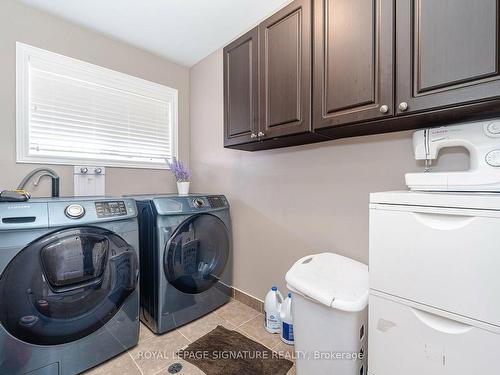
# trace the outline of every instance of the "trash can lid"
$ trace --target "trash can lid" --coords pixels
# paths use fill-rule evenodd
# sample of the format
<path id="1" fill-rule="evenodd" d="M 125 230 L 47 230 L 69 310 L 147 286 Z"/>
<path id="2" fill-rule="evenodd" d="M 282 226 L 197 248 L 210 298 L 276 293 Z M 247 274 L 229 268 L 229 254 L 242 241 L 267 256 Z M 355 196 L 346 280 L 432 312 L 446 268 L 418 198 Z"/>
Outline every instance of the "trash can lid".
<path id="1" fill-rule="evenodd" d="M 297 261 L 286 274 L 286 280 L 288 288 L 293 291 L 327 306 L 345 311 L 354 312 L 362 311 L 368 304 L 369 281 L 368 266 L 352 259 L 333 253 L 319 253 L 321 254 L 310 255 L 302 258 Z"/>

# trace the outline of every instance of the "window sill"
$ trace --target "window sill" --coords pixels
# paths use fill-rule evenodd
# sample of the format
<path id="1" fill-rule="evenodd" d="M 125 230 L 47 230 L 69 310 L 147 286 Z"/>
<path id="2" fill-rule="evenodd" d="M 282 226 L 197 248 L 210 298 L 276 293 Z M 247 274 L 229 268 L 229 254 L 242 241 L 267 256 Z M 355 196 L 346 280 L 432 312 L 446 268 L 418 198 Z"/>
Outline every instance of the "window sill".
<path id="1" fill-rule="evenodd" d="M 170 168 L 166 163 L 162 164 L 129 162 L 123 161 L 111 161 L 92 159 L 70 159 L 66 160 L 34 157 L 25 157 L 23 158 L 18 158 L 16 161 L 17 164 L 32 164 L 55 165 L 66 165 L 70 166 L 79 165 L 97 165 L 105 167 L 121 168 L 140 169 L 165 170 L 169 170 Z"/>

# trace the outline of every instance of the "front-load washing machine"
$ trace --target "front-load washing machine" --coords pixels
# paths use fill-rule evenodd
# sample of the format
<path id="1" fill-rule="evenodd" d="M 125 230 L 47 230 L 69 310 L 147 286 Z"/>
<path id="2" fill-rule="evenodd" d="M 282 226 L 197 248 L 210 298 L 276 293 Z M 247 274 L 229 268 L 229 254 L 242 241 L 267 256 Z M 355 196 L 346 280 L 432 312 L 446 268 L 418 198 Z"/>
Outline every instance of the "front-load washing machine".
<path id="1" fill-rule="evenodd" d="M 114 199 L 59 198 L 55 199 L 33 199 L 26 202 L 0 203 L 0 374 L 60 375 L 76 374 L 101 363 L 137 344 L 139 331 L 138 241 L 137 211 L 134 199 Z"/>
<path id="2" fill-rule="evenodd" d="M 159 334 L 169 331 L 192 321 L 212 311 L 229 301 L 231 297 L 232 272 L 231 259 L 232 238 L 229 205 L 224 195 L 191 195 L 189 196 L 136 196 L 139 222 L 141 270 L 141 320 L 154 332 Z"/>

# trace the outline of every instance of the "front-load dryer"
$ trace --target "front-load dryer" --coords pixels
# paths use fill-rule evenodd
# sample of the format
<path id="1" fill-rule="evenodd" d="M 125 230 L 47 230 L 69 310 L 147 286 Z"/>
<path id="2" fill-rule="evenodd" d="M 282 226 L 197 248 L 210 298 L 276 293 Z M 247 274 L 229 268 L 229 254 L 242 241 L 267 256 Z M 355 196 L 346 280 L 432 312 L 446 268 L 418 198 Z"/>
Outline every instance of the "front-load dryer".
<path id="1" fill-rule="evenodd" d="M 137 344 L 139 335 L 138 240 L 137 212 L 134 199 L 59 198 L 55 199 L 34 199 L 26 202 L 0 203 L 0 374 L 61 375 L 76 374 L 97 365 Z"/>
<path id="2" fill-rule="evenodd" d="M 231 297 L 232 272 L 231 259 L 232 238 L 229 205 L 224 195 L 191 195 L 189 196 L 136 196 L 139 222 L 141 270 L 141 319 L 153 332 L 160 334 L 174 329 L 192 321 L 210 312 L 228 302 Z"/>

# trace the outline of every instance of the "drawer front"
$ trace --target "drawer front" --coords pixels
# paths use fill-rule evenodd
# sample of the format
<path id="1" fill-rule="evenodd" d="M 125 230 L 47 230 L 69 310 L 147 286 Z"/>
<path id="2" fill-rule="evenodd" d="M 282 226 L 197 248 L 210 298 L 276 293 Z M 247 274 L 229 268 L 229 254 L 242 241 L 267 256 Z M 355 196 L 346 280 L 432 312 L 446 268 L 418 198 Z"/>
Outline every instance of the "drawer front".
<path id="1" fill-rule="evenodd" d="M 436 315 L 376 296 L 371 295 L 369 305 L 369 345 L 370 351 L 368 368 L 373 375 L 467 375 L 479 373 L 484 374 L 500 374 L 500 365 L 498 355 L 500 344 L 500 335 Z"/>
<path id="2" fill-rule="evenodd" d="M 500 218 L 465 215 L 463 210 L 443 210 L 439 213 L 370 209 L 370 288 L 379 291 L 492 324 L 500 326 L 500 300 L 497 295 L 500 288 L 500 241 L 498 236 L 500 232 Z"/>

